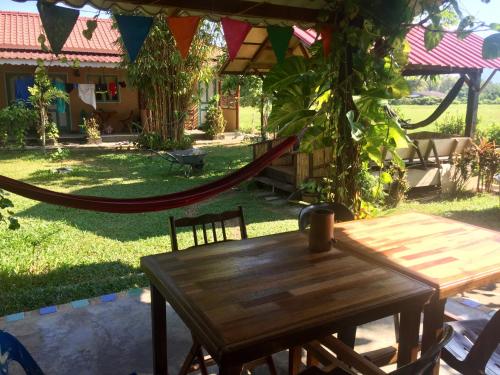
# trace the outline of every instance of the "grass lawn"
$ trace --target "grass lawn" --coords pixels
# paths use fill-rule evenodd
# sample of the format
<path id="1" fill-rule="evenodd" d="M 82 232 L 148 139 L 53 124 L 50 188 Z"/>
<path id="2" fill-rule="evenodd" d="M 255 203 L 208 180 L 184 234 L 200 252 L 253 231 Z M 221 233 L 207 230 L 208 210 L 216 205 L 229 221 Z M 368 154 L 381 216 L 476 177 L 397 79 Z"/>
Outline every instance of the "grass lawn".
<path id="1" fill-rule="evenodd" d="M 240 107 L 240 130 L 246 133 L 258 132 L 260 128 L 260 114 L 258 108 L 250 107 Z M 400 105 L 394 107 L 400 110 L 404 118 L 410 120 L 410 122 L 416 122 L 425 119 L 434 111 L 437 106 L 429 105 Z M 479 122 L 478 127 L 483 128 L 495 123 L 500 123 L 500 105 L 490 104 L 480 104 L 478 114 Z M 442 116 L 440 120 L 449 115 L 454 116 L 461 115 L 465 120 L 466 104 L 452 104 Z M 434 123 L 417 131 L 435 131 Z"/>
<path id="2" fill-rule="evenodd" d="M 287 206 L 274 206 L 263 199 L 250 182 L 205 203 L 180 209 L 156 213 L 123 215 L 100 213 L 70 209 L 49 205 L 12 195 L 16 213 L 20 217 L 21 229 L 13 232 L 0 227 L 0 316 L 12 313 L 123 290 L 131 287 L 147 285 L 147 281 L 138 268 L 140 256 L 169 250 L 170 246 L 167 225 L 169 215 L 181 216 L 226 210 L 240 205 L 244 207 L 248 230 L 250 237 L 297 229 L 296 214 Z M 44 159 L 39 151 L 0 151 L 0 174 L 59 191 L 114 197 L 134 197 L 155 195 L 178 191 L 218 178 L 248 162 L 251 157 L 251 147 L 245 146 L 208 148 L 207 166 L 203 174 L 187 179 L 180 175 L 168 175 L 163 159 L 151 158 L 138 152 L 129 152 L 86 150 L 72 150 L 70 158 L 64 165 L 73 167 L 73 173 L 66 175 L 53 174 L 51 170 L 61 165 Z M 406 203 L 389 212 L 413 210 L 438 214 L 500 230 L 500 212 L 498 196 L 482 195 L 467 199 L 420 204 L 415 202 Z M 181 232 L 179 237 L 180 247 L 189 246 L 190 232 Z"/>

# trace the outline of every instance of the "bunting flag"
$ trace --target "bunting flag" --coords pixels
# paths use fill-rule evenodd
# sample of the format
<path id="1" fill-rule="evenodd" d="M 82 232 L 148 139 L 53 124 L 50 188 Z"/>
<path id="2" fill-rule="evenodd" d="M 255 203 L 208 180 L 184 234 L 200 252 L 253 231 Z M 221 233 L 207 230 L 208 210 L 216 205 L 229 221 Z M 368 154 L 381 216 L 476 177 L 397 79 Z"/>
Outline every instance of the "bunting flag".
<path id="1" fill-rule="evenodd" d="M 331 49 L 332 28 L 330 25 L 326 25 L 322 27 L 320 32 L 322 45 L 323 49 L 323 53 L 325 57 L 329 56 Z"/>
<path id="2" fill-rule="evenodd" d="M 144 42 L 148 35 L 153 23 L 153 18 L 144 16 L 114 15 L 126 50 L 130 60 L 133 63 L 136 59 Z"/>
<path id="3" fill-rule="evenodd" d="M 184 60 L 187 57 L 192 41 L 197 30 L 200 19 L 200 17 L 196 16 L 189 16 L 185 17 L 168 17 L 167 22 L 170 30 L 176 42 L 176 46 Z"/>
<path id="4" fill-rule="evenodd" d="M 51 47 L 53 53 L 57 55 L 60 53 L 74 26 L 79 16 L 80 11 L 73 9 L 59 7 L 53 4 L 45 3 L 41 1 L 38 1 L 37 6 L 40 16 L 42 24 Z"/>
<path id="5" fill-rule="evenodd" d="M 228 50 L 230 60 L 233 60 L 236 56 L 241 46 L 252 27 L 249 23 L 224 17 L 225 18 L 221 18 L 221 23 L 225 38 Z"/>
<path id="6" fill-rule="evenodd" d="M 268 25 L 267 30 L 270 42 L 279 64 L 285 59 L 286 53 L 288 49 L 289 42 L 293 34 L 293 29 L 291 26 L 287 27 L 278 26 L 274 25 Z"/>

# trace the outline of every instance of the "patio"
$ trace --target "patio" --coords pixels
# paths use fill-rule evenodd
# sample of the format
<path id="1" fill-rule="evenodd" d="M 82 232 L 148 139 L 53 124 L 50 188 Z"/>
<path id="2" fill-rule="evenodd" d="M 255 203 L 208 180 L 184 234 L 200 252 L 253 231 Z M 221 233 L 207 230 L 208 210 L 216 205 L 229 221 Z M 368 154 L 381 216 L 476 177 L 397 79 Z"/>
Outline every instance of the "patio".
<path id="1" fill-rule="evenodd" d="M 13 282 L 12 295 L 23 299 L 5 302 L 10 309 L 0 322 L 0 370 L 11 360 L 33 367 L 27 375 L 42 373 L 18 340 L 24 344 L 45 374 L 158 374 L 199 372 L 238 375 L 248 372 L 297 375 L 380 374 L 456 374 L 445 362 L 463 372 L 498 372 L 498 338 L 495 333 L 500 324 L 500 232 L 447 217 L 411 211 L 375 217 L 387 194 L 405 197 L 405 163 L 414 161 L 413 149 L 406 158 L 396 152 L 411 143 L 405 131 L 435 120 L 453 101 L 464 83 L 470 85 L 465 133 L 469 136 L 457 158 L 458 139 L 440 154 L 436 139 L 417 152 L 424 168 L 432 151 L 439 171 L 442 161 L 455 162 L 470 151 L 472 161 L 460 170 L 465 181 L 478 168 L 477 190 L 490 193 L 499 169 L 494 140 L 480 151 L 471 144 L 477 121 L 479 92 L 499 68 L 498 42 L 475 40 L 475 55 L 485 57 L 481 64 L 452 71 L 461 77 L 431 117 L 412 126 L 382 103 L 409 94 L 409 86 L 404 80 L 404 38 L 420 15 L 421 42 L 430 51 L 443 39 L 427 26 L 441 27 L 440 5 L 417 1 L 410 12 L 402 0 L 388 12 L 374 2 L 250 0 L 235 1 L 119 0 L 89 0 L 98 10 L 121 9 L 113 15 L 131 85 L 139 89 L 146 113 L 143 150 L 171 150 L 184 143 L 185 113 L 211 47 L 216 47 L 204 18 L 220 21 L 230 60 L 238 61 L 241 74 L 267 74 L 262 83 L 261 121 L 264 125 L 264 93 L 274 97 L 266 131 L 275 137 L 259 154 L 254 148 L 252 161 L 233 144 L 235 160 L 204 165 L 205 150 L 186 149 L 167 155 L 172 164 L 196 166 L 195 180 L 173 178 L 161 163 L 140 153 L 130 158 L 123 148 L 106 162 L 106 150 L 76 150 L 83 153 L 99 151 L 89 165 L 78 166 L 79 177 L 59 191 L 57 184 L 70 177 L 39 169 L 26 177 L 0 175 L 0 209 L 14 206 L 4 191 L 20 196 L 26 219 L 61 220 L 57 225 L 74 227 L 70 235 L 56 229 L 41 240 L 25 237 L 14 246 L 32 254 L 28 265 L 13 248 L 6 259 L 10 262 L 0 277 Z M 304 181 L 314 177 L 313 170 L 324 167 L 327 186 L 317 190 L 317 204 L 300 210 L 298 232 L 296 209 L 266 209 L 267 199 L 287 202 L 277 197 L 260 196 L 240 185 L 273 164 L 279 165 L 306 149 L 302 157 Z M 87 4 L 79 0 L 40 0 L 37 5 L 51 53 L 58 56 L 79 18 L 79 10 L 55 6 L 59 1 L 73 6 Z M 55 89 L 42 62 L 38 62 L 32 88 L 24 81 L 23 92 L 37 111 L 44 156 L 48 105 L 69 103 L 67 88 Z M 71 84 L 81 101 L 96 108 L 96 98 L 103 94 L 119 103 L 117 81 L 103 84 L 100 78 Z M 207 134 L 216 139 L 224 125 L 220 100 L 216 96 L 207 110 Z M 290 43 L 296 24 L 305 29 L 314 28 L 316 52 L 309 53 L 302 44 Z M 97 121 L 82 120 L 87 140 L 93 142 L 101 138 Z M 98 172 L 103 159 L 108 169 L 85 190 L 85 178 Z M 50 285 L 41 297 L 21 286 L 38 287 L 46 280 Z M 82 34 L 90 40 L 98 22 L 89 20 Z M 7 157 L 15 175 L 24 157 Z M 60 287 L 53 277 L 77 280 L 70 288 Z M 9 210 L 2 219 L 16 230 L 17 220 Z M 241 200 L 252 206 L 253 222 L 244 215 Z M 47 298 L 52 304 L 29 312 L 22 301 L 34 308 Z M 460 22 L 459 32 L 472 31 L 473 21 Z M 259 42 L 244 39 L 253 30 L 261 33 Z M 482 68 L 494 71 L 481 87 Z M 26 210 L 26 199 L 37 202 L 38 211 Z M 262 67 L 255 57 L 270 56 L 271 62 Z M 294 177 L 293 191 L 301 191 L 302 179 Z M 253 57 L 236 54 L 245 48 L 254 49 Z M 322 149 L 319 163 L 305 163 Z M 90 222 L 74 208 L 95 215 Z M 247 223 L 260 225 L 258 235 L 252 227 L 247 234 Z M 155 225 L 150 225 L 146 213 L 155 213 Z M 283 227 L 275 228 L 281 216 L 288 218 Z M 484 157 L 492 160 L 482 176 Z M 441 187 L 441 175 L 429 185 Z M 489 26 L 500 37 L 498 23 Z M 70 155 L 59 151 L 59 163 Z M 223 144 L 242 141 L 237 135 Z M 125 186 L 132 194 L 116 193 Z M 5 235 L 6 243 L 20 237 Z M 378 175 L 368 173 L 371 167 L 378 168 Z M 23 373 L 16 364 L 10 372 Z M 115 193 L 101 193 L 110 186 Z M 118 174 L 113 181 L 104 175 Z M 88 253 L 79 250 L 80 240 Z M 114 162 L 124 173 L 112 168 Z M 54 239 L 58 234 L 65 245 Z"/>
<path id="2" fill-rule="evenodd" d="M 141 374 L 152 374 L 152 360 L 150 309 L 150 289 L 132 289 L 127 291 L 86 300 L 82 300 L 58 306 L 55 313 L 53 308 L 49 308 L 28 312 L 23 315 L 15 314 L 0 319 L 0 328 L 15 335 L 24 343 L 47 374 L 130 374 L 134 372 Z M 477 290 L 465 294 L 470 298 L 451 300 L 448 306 L 454 313 L 472 317 L 484 317 L 500 306 L 500 283 L 492 290 Z M 170 306 L 167 308 L 168 321 L 169 373 L 177 372 L 191 344 L 191 334 Z M 358 331 L 356 348 L 360 353 L 392 344 L 394 340 L 394 330 L 392 317 L 361 326 Z M 288 357 L 286 352 L 273 355 L 280 375 L 288 372 Z M 442 362 L 440 374 L 457 374 Z M 267 374 L 267 369 L 262 366 L 256 369 L 258 374 Z M 473 304 L 471 298 L 483 302 L 480 304 Z M 216 368 L 211 368 L 210 373 L 216 373 Z M 14 370 L 12 374 L 23 373 Z"/>

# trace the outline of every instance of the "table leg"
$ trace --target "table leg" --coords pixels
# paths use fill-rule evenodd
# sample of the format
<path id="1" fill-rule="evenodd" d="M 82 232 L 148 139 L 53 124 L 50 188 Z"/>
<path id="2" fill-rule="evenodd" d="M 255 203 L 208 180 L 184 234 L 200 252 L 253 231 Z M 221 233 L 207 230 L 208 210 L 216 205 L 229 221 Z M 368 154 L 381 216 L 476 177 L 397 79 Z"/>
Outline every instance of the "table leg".
<path id="1" fill-rule="evenodd" d="M 356 336 L 357 329 L 356 325 L 352 327 L 347 327 L 342 329 L 338 331 L 338 339 L 340 340 L 351 348 L 354 349 Z M 342 354 L 337 357 L 341 360 L 343 360 Z"/>
<path id="2" fill-rule="evenodd" d="M 298 346 L 289 349 L 289 375 L 297 375 L 300 371 L 301 362 L 302 358 L 302 347 Z"/>
<path id="3" fill-rule="evenodd" d="M 424 308 L 423 334 L 422 337 L 422 353 L 424 353 L 433 345 L 438 342 L 443 332 L 444 318 L 446 299 L 438 299 L 437 297 L 433 297 L 429 303 Z M 439 360 L 434 369 L 433 374 L 439 374 Z"/>
<path id="4" fill-rule="evenodd" d="M 167 354 L 166 317 L 166 302 L 164 297 L 156 288 L 152 283 L 150 288 L 151 292 L 151 310 L 152 332 L 153 356 L 153 373 L 156 375 L 168 375 Z"/>
<path id="5" fill-rule="evenodd" d="M 401 312 L 400 316 L 399 343 L 397 362 L 398 367 L 416 361 L 419 349 L 419 334 L 420 324 L 421 306 L 417 306 Z"/>

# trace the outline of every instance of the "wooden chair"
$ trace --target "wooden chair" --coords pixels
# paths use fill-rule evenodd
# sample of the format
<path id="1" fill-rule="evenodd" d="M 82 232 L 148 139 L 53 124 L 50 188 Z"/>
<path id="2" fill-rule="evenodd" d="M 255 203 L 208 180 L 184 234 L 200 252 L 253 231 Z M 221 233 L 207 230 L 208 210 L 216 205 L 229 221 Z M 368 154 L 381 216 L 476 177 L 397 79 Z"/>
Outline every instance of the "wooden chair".
<path id="1" fill-rule="evenodd" d="M 198 248 L 215 243 L 229 241 L 226 231 L 226 222 L 230 220 L 237 219 L 239 223 L 240 234 L 241 240 L 248 239 L 242 206 L 238 206 L 238 210 L 229 211 L 213 214 L 207 214 L 196 217 L 188 217 L 177 219 L 171 216 L 170 221 L 171 247 L 173 251 L 179 251 L 177 236 L 177 228 L 182 227 L 188 227 L 192 228 L 194 244 L 191 248 Z M 210 356 L 204 356 L 202 347 L 198 340 L 193 336 L 193 343 L 178 375 L 185 375 L 193 371 L 201 371 L 202 375 L 208 375 L 207 366 L 216 364 Z M 249 371 L 255 367 L 264 363 L 269 367 L 271 374 L 276 375 L 276 368 L 272 356 L 266 357 L 245 365 L 244 369 Z M 201 227 L 203 238 L 203 244 L 198 238 L 197 227 Z M 217 224 L 219 224 L 222 237 L 217 237 Z M 212 231 L 212 242 L 209 241 L 209 231 Z"/>
<path id="2" fill-rule="evenodd" d="M 453 327 L 454 331 L 453 337 L 443 350 L 442 355 L 443 360 L 451 367 L 463 374 L 500 374 L 500 311 L 497 311 L 490 320 L 483 319 L 456 321 L 447 324 Z"/>
<path id="3" fill-rule="evenodd" d="M 301 375 L 350 375 L 355 374 L 350 368 L 354 368 L 362 374 L 369 375 L 386 375 L 387 373 L 382 370 L 363 356 L 359 354 L 341 341 L 332 336 L 328 336 L 323 339 L 307 344 L 306 349 L 315 353 L 315 357 L 325 366 L 324 370 L 315 367 L 311 367 L 305 370 Z M 442 339 L 433 346 L 417 360 L 396 370 L 389 373 L 391 375 L 428 375 L 432 374 L 434 366 L 439 360 L 439 356 L 443 348 L 449 341 L 453 334 L 453 328 L 447 325 L 443 331 Z M 341 357 L 342 361 L 330 353 L 332 352 Z"/>
<path id="4" fill-rule="evenodd" d="M 122 126 L 122 129 L 128 129 L 129 133 L 132 134 L 133 132 L 133 127 L 132 127 L 134 120 L 134 112 L 132 109 L 129 114 L 126 118 L 119 120 Z"/>

